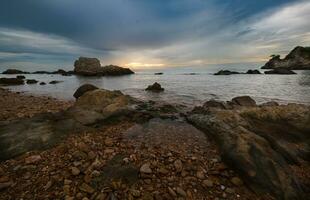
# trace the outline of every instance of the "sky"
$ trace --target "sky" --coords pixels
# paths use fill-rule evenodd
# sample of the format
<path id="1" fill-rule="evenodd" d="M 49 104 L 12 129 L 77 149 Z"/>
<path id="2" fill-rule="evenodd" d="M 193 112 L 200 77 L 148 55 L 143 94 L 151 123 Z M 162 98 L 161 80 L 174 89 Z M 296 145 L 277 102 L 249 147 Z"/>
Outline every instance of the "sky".
<path id="1" fill-rule="evenodd" d="M 79 56 L 96 57 L 100 59 L 102 65 L 113 64 L 130 67 L 134 69 L 145 68 L 152 68 L 206 66 L 214 64 L 258 62 L 265 62 L 271 54 L 285 55 L 296 46 L 310 46 L 310 0 L 149 0 L 9 0 L 1 0 L 0 7 L 0 68 L 21 68 L 25 69 L 33 67 L 44 68 L 61 68 L 68 69 L 72 68 L 74 62 Z"/>

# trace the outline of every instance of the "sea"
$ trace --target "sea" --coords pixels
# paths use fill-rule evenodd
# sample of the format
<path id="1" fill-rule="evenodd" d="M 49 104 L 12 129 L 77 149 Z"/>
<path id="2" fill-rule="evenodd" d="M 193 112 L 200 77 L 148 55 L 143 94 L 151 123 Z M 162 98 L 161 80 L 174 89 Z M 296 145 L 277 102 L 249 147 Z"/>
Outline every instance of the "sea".
<path id="1" fill-rule="evenodd" d="M 295 103 L 310 104 L 310 70 L 295 71 L 297 75 L 268 75 L 262 74 L 256 75 L 242 74 L 223 76 L 218 76 L 212 75 L 216 72 L 223 69 L 227 69 L 232 71 L 245 72 L 249 69 L 259 69 L 261 65 L 252 63 L 250 64 L 243 64 L 210 65 L 199 67 L 174 67 L 159 69 L 159 68 L 135 70 L 136 74 L 114 77 L 92 77 L 52 75 L 42 74 L 26 74 L 26 79 L 35 79 L 41 82 L 46 82 L 46 85 L 32 84 L 31 85 L 9 86 L 5 87 L 15 91 L 24 92 L 30 94 L 48 96 L 64 100 L 74 100 L 73 94 L 78 87 L 86 83 L 92 84 L 100 88 L 111 90 L 119 90 L 138 99 L 146 101 L 150 100 L 183 105 L 188 107 L 192 107 L 203 104 L 206 101 L 211 99 L 225 101 L 231 100 L 233 97 L 245 95 L 250 96 L 259 103 L 263 103 L 269 101 L 276 101 L 282 104 Z M 160 83 L 165 90 L 160 93 L 154 93 L 145 91 L 146 87 L 155 82 Z M 47 84 L 52 80 L 61 81 L 59 84 Z M 14 77 L 17 75 L 6 75 L 0 74 L 0 77 Z M 45 69 L 28 69 L 27 71 L 33 71 L 40 70 L 53 71 Z M 162 71 L 163 75 L 156 75 L 154 74 Z M 0 72 L 8 68 L 1 67 Z"/>

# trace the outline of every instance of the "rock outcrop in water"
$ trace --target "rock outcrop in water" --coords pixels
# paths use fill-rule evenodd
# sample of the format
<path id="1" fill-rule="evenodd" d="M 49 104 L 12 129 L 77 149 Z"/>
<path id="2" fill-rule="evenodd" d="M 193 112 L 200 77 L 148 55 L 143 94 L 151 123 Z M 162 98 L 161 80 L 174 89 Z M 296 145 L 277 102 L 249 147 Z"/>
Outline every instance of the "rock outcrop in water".
<path id="1" fill-rule="evenodd" d="M 263 69 L 270 69 L 283 68 L 293 70 L 309 70 L 310 68 L 310 47 L 303 47 L 299 46 L 295 48 L 283 59 L 281 59 L 279 55 L 276 55 L 271 58 L 262 68 Z"/>
<path id="2" fill-rule="evenodd" d="M 74 73 L 79 75 L 90 76 L 116 76 L 123 75 L 132 74 L 135 73 L 128 68 L 124 68 L 117 66 L 113 65 L 109 65 L 104 67 L 101 67 L 100 62 L 97 58 L 92 58 L 80 57 L 79 59 L 75 61 L 74 66 Z"/>
<path id="3" fill-rule="evenodd" d="M 236 105 L 236 102 L 210 102 L 201 107 L 196 108 L 187 117 L 188 121 L 198 128 L 202 130 L 214 139 L 221 151 L 222 157 L 227 164 L 239 173 L 246 183 L 255 191 L 260 194 L 265 193 L 271 193 L 279 199 L 302 199 L 306 198 L 305 190 L 308 186 L 303 184 L 301 175 L 293 170 L 293 166 L 305 165 L 309 168 L 310 143 L 309 145 L 310 122 L 310 106 L 291 104 L 286 106 L 282 105 L 278 106 L 273 104 L 264 106 L 254 106 L 253 100 L 247 100 L 250 106 L 244 106 Z"/>
<path id="4" fill-rule="evenodd" d="M 27 74 L 30 72 L 25 72 L 20 70 L 14 69 L 8 69 L 3 72 L 1 73 L 4 74 Z"/>
<path id="5" fill-rule="evenodd" d="M 24 80 L 23 79 L 15 78 L 0 78 L 0 85 L 20 85 L 24 84 Z"/>
<path id="6" fill-rule="evenodd" d="M 227 70 L 220 70 L 220 71 L 214 74 L 215 75 L 228 75 L 237 74 L 241 74 L 238 72 Z"/>
<path id="7" fill-rule="evenodd" d="M 156 92 L 160 92 L 164 91 L 164 87 L 163 89 L 160 84 L 156 82 L 152 85 L 150 85 L 144 90 L 149 91 Z"/>

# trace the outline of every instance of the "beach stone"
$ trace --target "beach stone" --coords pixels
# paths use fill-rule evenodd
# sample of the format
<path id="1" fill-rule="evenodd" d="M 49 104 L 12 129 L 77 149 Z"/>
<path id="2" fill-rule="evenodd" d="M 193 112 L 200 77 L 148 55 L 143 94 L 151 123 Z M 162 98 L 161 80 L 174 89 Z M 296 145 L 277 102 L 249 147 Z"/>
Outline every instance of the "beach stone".
<path id="1" fill-rule="evenodd" d="M 97 88 L 97 87 L 91 84 L 84 84 L 78 88 L 75 92 L 73 96 L 77 99 L 78 98 L 84 94 L 85 93 L 89 91 L 91 91 L 99 88 Z"/>
<path id="2" fill-rule="evenodd" d="M 176 193 L 180 195 L 181 196 L 186 197 L 187 196 L 185 191 L 180 187 L 177 187 L 176 189 Z"/>
<path id="3" fill-rule="evenodd" d="M 181 172 L 183 168 L 183 165 L 181 160 L 176 160 L 175 162 L 174 160 L 174 165 L 176 172 Z"/>
<path id="4" fill-rule="evenodd" d="M 38 162 L 42 159 L 40 155 L 34 155 L 29 157 L 28 156 L 25 160 L 25 163 L 28 164 L 33 164 Z"/>
<path id="5" fill-rule="evenodd" d="M 76 167 L 72 167 L 71 170 L 72 175 L 76 176 L 80 174 L 80 170 Z"/>
<path id="6" fill-rule="evenodd" d="M 13 183 L 11 182 L 3 182 L 5 183 L 0 183 L 0 191 L 10 187 Z"/>
<path id="7" fill-rule="evenodd" d="M 150 164 L 148 163 L 143 164 L 140 168 L 140 173 L 151 174 L 152 173 L 152 169 L 150 168 Z"/>
<path id="8" fill-rule="evenodd" d="M 232 179 L 231 177 L 231 181 L 235 186 L 239 186 L 243 185 L 243 181 L 239 178 L 237 177 L 233 177 Z"/>
<path id="9" fill-rule="evenodd" d="M 84 183 L 81 183 L 83 184 L 79 186 L 79 189 L 84 192 L 91 194 L 94 193 L 95 190 L 90 186 L 88 184 Z"/>
<path id="10" fill-rule="evenodd" d="M 213 185 L 213 181 L 209 180 L 205 180 L 202 182 L 203 186 L 208 187 L 213 187 L 214 183 Z"/>
<path id="11" fill-rule="evenodd" d="M 196 177 L 200 179 L 204 179 L 205 177 L 204 172 L 202 171 L 197 171 L 196 176 Z"/>
<path id="12" fill-rule="evenodd" d="M 129 192 L 133 195 L 132 196 L 137 198 L 141 196 L 141 192 L 138 190 L 132 190 Z"/>
<path id="13" fill-rule="evenodd" d="M 170 187 L 168 187 L 168 191 L 169 193 L 172 197 L 176 197 L 177 195 L 175 191 Z"/>

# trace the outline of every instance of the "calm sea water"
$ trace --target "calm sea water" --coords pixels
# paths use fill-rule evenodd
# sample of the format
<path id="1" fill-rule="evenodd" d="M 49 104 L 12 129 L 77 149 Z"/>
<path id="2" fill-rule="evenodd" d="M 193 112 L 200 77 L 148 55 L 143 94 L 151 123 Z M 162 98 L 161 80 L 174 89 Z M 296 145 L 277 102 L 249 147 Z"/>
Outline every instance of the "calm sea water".
<path id="1" fill-rule="evenodd" d="M 239 65 L 232 65 L 228 66 L 213 66 L 202 68 L 175 68 L 151 70 L 141 70 L 132 75 L 117 77 L 88 77 L 72 76 L 50 75 L 25 75 L 27 79 L 34 79 L 41 81 L 48 82 L 53 80 L 64 81 L 55 85 L 41 85 L 37 84 L 31 85 L 13 86 L 7 87 L 14 91 L 22 91 L 37 95 L 46 95 L 61 99 L 73 99 L 73 93 L 79 86 L 85 83 L 90 83 L 102 88 L 112 90 L 120 90 L 125 93 L 140 99 L 145 100 L 163 101 L 181 104 L 188 106 L 193 106 L 198 105 L 210 99 L 223 100 L 229 100 L 234 97 L 242 95 L 248 95 L 252 97 L 259 103 L 275 100 L 281 103 L 289 103 L 289 102 L 310 104 L 310 71 L 296 71 L 298 75 L 241 75 L 217 76 L 211 75 L 221 69 L 235 70 L 240 72 L 244 72 L 248 69 L 257 69 L 259 66 Z M 155 82 L 159 82 L 166 90 L 162 93 L 151 93 L 144 90 L 147 86 Z M 0 77 L 15 77 L 15 75 L 0 75 Z M 163 72 L 163 75 L 154 75 L 155 72 Z M 196 73 L 191 76 L 190 73 Z M 0 69 L 2 71 L 6 69 Z"/>

